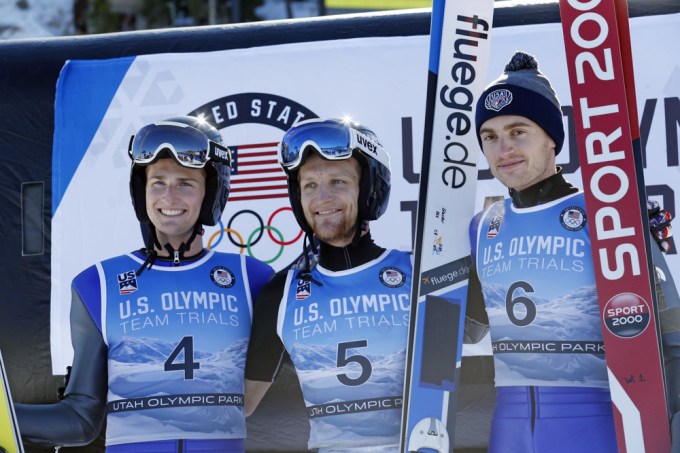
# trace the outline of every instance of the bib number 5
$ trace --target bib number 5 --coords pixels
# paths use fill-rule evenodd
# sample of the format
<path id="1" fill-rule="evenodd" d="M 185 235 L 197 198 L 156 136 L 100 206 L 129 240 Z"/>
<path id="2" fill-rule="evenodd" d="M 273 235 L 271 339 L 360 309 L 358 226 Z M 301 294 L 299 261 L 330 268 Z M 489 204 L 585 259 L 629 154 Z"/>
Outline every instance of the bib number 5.
<path id="1" fill-rule="evenodd" d="M 359 376 L 355 378 L 351 378 L 346 374 L 339 374 L 335 377 L 343 384 L 349 386 L 357 386 L 364 383 L 370 378 L 372 371 L 372 366 L 369 359 L 366 357 L 358 354 L 347 356 L 347 351 L 352 348 L 367 347 L 368 343 L 367 340 L 358 340 L 360 341 L 355 341 L 339 343 L 338 346 L 336 364 L 337 367 L 342 367 L 352 363 L 358 364 L 361 369 L 361 372 Z"/>

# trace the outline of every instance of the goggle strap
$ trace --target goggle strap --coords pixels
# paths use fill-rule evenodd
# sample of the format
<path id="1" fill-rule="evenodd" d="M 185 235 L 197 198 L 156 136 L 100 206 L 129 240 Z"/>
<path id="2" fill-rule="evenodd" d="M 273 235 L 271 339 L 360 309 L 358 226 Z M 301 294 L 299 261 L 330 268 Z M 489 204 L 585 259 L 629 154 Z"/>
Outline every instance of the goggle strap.
<path id="1" fill-rule="evenodd" d="M 207 158 L 208 161 L 214 161 L 224 163 L 230 166 L 232 165 L 232 152 L 230 148 L 221 145 L 215 142 L 210 141 L 210 145 Z"/>
<path id="2" fill-rule="evenodd" d="M 130 159 L 134 161 L 133 152 L 133 143 L 136 136 L 136 134 L 131 136 L 129 141 L 128 148 L 128 154 L 130 158 Z"/>
<path id="3" fill-rule="evenodd" d="M 365 155 L 371 156 L 385 166 L 389 168 L 389 157 L 383 147 L 366 135 L 353 128 L 350 128 L 350 145 L 351 149 L 360 149 Z"/>

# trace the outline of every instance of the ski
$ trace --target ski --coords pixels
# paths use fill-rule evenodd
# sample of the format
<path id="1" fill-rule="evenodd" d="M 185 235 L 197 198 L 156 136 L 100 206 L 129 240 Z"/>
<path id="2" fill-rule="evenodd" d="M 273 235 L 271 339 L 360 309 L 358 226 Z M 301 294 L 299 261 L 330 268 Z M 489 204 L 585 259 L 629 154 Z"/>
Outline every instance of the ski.
<path id="1" fill-rule="evenodd" d="M 493 14 L 493 0 L 471 2 L 466 0 L 434 0 L 432 18 L 425 126 L 414 249 L 414 265 L 402 419 L 401 452 L 412 452 L 427 449 L 443 453 L 453 451 L 456 408 L 456 391 L 461 360 L 468 278 L 470 270 L 469 224 L 474 214 L 479 147 L 474 131 L 474 108 L 486 82 Z"/>
<path id="2" fill-rule="evenodd" d="M 4 364 L 1 352 L 0 355 L 0 378 L 1 382 L 0 389 L 0 451 L 11 453 L 23 453 L 24 451 L 19 432 L 19 428 L 17 423 Z"/>
<path id="3" fill-rule="evenodd" d="M 626 0 L 606 0 L 585 2 L 559 0 L 577 138 L 590 231 L 609 381 L 614 409 L 618 447 L 621 452 L 661 452 L 670 450 L 670 435 L 659 336 L 657 299 L 654 288 L 649 231 L 640 145 L 627 8 Z"/>

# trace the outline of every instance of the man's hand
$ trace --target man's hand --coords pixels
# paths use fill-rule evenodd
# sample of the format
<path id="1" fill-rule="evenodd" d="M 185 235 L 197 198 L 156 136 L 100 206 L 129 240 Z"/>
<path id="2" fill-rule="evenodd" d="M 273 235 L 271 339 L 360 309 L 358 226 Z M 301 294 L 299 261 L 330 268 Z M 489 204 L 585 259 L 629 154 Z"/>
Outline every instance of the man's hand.
<path id="1" fill-rule="evenodd" d="M 670 247 L 669 239 L 672 237 L 672 227 L 670 223 L 672 218 L 670 212 L 661 208 L 658 202 L 651 200 L 647 200 L 647 206 L 651 232 L 659 247 L 664 253 L 668 251 Z"/>

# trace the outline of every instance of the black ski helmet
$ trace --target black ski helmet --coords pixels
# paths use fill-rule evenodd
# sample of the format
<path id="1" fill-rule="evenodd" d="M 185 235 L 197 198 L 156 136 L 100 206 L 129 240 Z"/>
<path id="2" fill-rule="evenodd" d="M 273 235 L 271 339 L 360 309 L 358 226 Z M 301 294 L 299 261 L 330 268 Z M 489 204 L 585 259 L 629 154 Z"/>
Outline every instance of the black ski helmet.
<path id="1" fill-rule="evenodd" d="M 382 146 L 376 134 L 369 128 L 353 121 L 340 119 L 320 119 L 316 118 L 300 122 L 288 130 L 281 141 L 278 154 L 279 162 L 287 176 L 289 199 L 295 218 L 303 230 L 311 237 L 313 232 L 304 215 L 301 202 L 298 172 L 311 152 L 314 152 L 322 158 L 328 160 L 340 160 L 354 157 L 361 166 L 361 175 L 358 205 L 358 227 L 368 221 L 376 220 L 386 211 L 389 199 L 391 184 L 391 173 L 389 156 Z"/>
<path id="2" fill-rule="evenodd" d="M 192 116 L 176 116 L 143 127 L 131 137 L 128 152 L 131 159 L 130 192 L 136 215 L 140 222 L 150 223 L 146 208 L 145 192 L 146 180 L 145 167 L 154 163 L 160 158 L 171 157 L 180 165 L 190 168 L 204 168 L 206 172 L 206 189 L 198 220 L 200 224 L 210 226 L 217 224 L 225 207 L 229 193 L 231 169 L 231 151 L 222 145 L 220 132 L 206 121 Z"/>

